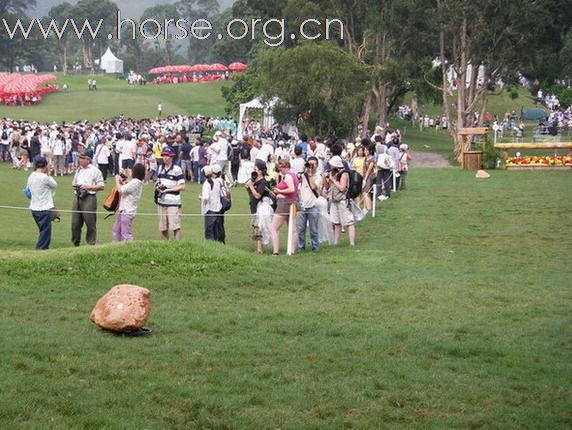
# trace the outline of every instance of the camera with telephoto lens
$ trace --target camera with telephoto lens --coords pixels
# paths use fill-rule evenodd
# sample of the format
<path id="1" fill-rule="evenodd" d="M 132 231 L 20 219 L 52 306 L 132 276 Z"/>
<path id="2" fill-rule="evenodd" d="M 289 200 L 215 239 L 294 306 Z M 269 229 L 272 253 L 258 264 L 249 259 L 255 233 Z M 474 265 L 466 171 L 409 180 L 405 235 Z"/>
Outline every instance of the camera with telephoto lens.
<path id="1" fill-rule="evenodd" d="M 252 183 L 255 183 L 258 176 L 258 174 L 255 170 L 254 172 L 251 172 L 251 177 L 250 179 Z"/>

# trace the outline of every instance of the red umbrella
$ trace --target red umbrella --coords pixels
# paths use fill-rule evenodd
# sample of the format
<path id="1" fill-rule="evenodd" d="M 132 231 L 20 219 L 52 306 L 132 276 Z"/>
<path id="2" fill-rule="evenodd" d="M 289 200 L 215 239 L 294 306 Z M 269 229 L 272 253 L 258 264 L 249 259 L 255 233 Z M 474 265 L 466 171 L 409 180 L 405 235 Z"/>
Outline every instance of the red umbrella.
<path id="1" fill-rule="evenodd" d="M 157 67 L 152 69 L 147 73 L 152 74 L 160 74 L 164 73 L 163 69 L 165 68 L 163 67 Z"/>
<path id="2" fill-rule="evenodd" d="M 193 71 L 193 70 L 192 66 L 188 65 L 180 65 L 175 67 L 177 67 L 177 72 L 180 73 L 187 73 Z"/>
<path id="3" fill-rule="evenodd" d="M 209 66 L 204 64 L 199 64 L 192 66 L 194 67 L 194 71 L 198 71 L 201 72 L 210 70 Z"/>
<path id="4" fill-rule="evenodd" d="M 239 62 L 236 62 L 231 64 L 227 67 L 232 71 L 243 71 L 247 69 L 248 67 L 247 65 Z"/>
<path id="5" fill-rule="evenodd" d="M 228 68 L 224 65 L 219 63 L 215 63 L 215 64 L 210 65 L 208 69 L 210 71 L 216 71 L 223 72 L 228 70 Z"/>

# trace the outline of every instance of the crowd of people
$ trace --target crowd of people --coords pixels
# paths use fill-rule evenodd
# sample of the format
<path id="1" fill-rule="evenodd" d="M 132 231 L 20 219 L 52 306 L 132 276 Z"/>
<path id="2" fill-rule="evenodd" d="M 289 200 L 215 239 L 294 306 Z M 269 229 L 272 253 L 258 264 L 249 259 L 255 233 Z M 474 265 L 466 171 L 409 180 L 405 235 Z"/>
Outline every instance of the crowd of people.
<path id="1" fill-rule="evenodd" d="M 324 241 L 337 246 L 346 231 L 351 247 L 356 243 L 356 221 L 372 208 L 373 200 L 385 201 L 391 197 L 392 189 L 404 189 L 410 156 L 399 131 L 377 126 L 373 134 L 347 141 L 332 138 L 325 140 L 302 135 L 299 139 L 273 138 L 270 130 L 236 140 L 228 127 L 216 130 L 209 140 L 209 127 L 227 125 L 230 120 L 213 120 L 198 115 L 139 120 L 117 118 L 96 123 L 83 122 L 42 125 L 28 122 L 0 121 L 0 133 L 3 161 L 11 160 L 14 168 L 35 169 L 27 183 L 32 195 L 30 206 L 40 232 L 37 249 L 49 248 L 45 220 L 53 201 L 48 198 L 56 184 L 54 177 L 73 174 L 72 244 L 80 246 L 82 227 L 86 226 L 86 243 L 95 244 L 97 240 L 97 194 L 103 190 L 109 174 L 115 174 L 113 182 L 122 196 L 113 231 L 114 241 L 133 240 L 132 227 L 144 184 L 152 184 L 158 213 L 160 238 L 181 240 L 181 208 L 185 199 L 186 184 L 191 181 L 201 184 L 200 200 L 206 239 L 225 242 L 224 217 L 231 204 L 229 189 L 243 183 L 249 198 L 252 237 L 257 252 L 262 253 L 267 245 L 271 245 L 273 256 L 280 253 L 280 230 L 284 225 L 295 226 L 297 247 L 301 251 L 306 249 L 305 230 L 309 230 L 311 249 L 317 252 Z"/>

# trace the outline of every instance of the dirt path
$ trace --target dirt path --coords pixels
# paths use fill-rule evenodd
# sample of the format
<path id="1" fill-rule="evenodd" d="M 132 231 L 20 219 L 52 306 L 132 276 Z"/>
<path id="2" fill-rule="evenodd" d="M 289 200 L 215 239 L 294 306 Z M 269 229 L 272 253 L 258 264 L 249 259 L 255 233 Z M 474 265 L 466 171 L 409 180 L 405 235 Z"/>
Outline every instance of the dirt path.
<path id="1" fill-rule="evenodd" d="M 446 158 L 440 154 L 436 153 L 426 152 L 416 152 L 412 151 L 411 154 L 412 158 L 411 165 L 412 167 L 431 168 L 442 168 L 449 167 L 450 165 Z"/>

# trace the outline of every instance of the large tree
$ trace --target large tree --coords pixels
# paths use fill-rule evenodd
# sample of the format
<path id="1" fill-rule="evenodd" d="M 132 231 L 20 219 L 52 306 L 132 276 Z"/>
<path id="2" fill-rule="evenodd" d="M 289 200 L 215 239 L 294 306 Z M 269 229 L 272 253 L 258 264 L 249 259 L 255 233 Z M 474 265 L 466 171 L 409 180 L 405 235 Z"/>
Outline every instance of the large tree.
<path id="1" fill-rule="evenodd" d="M 492 0 L 476 3 L 469 0 L 437 0 L 437 26 L 439 33 L 439 54 L 441 66 L 441 89 L 445 114 L 451 125 L 449 131 L 454 141 L 455 154 L 459 160 L 462 152 L 462 145 L 468 145 L 468 141 L 458 137 L 458 129 L 482 124 L 488 105 L 489 96 L 496 80 L 502 78 L 509 82 L 526 63 L 527 56 L 523 54 L 536 45 L 538 29 L 543 27 L 550 15 L 543 5 L 534 0 L 512 0 L 508 2 L 500 0 Z M 456 80 L 455 91 L 452 91 L 450 80 L 451 70 Z"/>
<path id="2" fill-rule="evenodd" d="M 108 34 L 113 34 L 115 17 L 117 10 L 117 5 L 109 0 L 100 0 L 96 1 L 90 0 L 80 0 L 73 9 L 73 16 L 78 27 L 81 27 L 86 19 L 90 22 L 93 30 L 96 30 L 99 20 L 104 20 L 96 38 L 93 38 L 90 32 L 86 29 L 81 40 L 83 65 L 85 69 L 95 72 L 95 54 L 103 54 L 103 44 L 108 43 Z"/>
<path id="3" fill-rule="evenodd" d="M 198 19 L 206 19 L 211 20 L 219 11 L 219 4 L 217 0 L 180 0 L 177 4 L 178 15 L 192 22 Z M 187 56 L 190 62 L 194 63 L 203 62 L 208 53 L 209 49 L 213 46 L 215 39 L 211 34 L 211 37 L 205 40 L 197 39 L 193 37 L 188 37 Z"/>
<path id="4" fill-rule="evenodd" d="M 325 135 L 334 134 L 345 137 L 353 127 L 355 113 L 359 108 L 366 89 L 367 75 L 362 65 L 346 52 L 333 44 L 323 42 L 321 43 L 303 43 L 292 49 L 267 50 L 257 58 L 255 68 L 256 77 L 254 88 L 267 99 L 278 97 L 281 101 L 276 112 L 278 120 L 296 122 L 304 131 Z"/>
<path id="5" fill-rule="evenodd" d="M 0 31 L 0 65 L 12 72 L 17 62 L 22 61 L 27 61 L 28 53 L 31 48 L 31 44 L 20 35 L 16 35 L 12 40 L 5 31 Z M 35 6 L 36 0 L 2 0 L 0 3 L 0 17 L 6 20 L 10 27 L 13 29 L 17 19 L 21 19 L 25 23 L 28 19 L 25 13 L 28 6 Z"/>
<path id="6" fill-rule="evenodd" d="M 64 75 L 67 75 L 68 70 L 69 52 L 70 39 L 69 32 L 66 32 L 61 39 L 54 36 L 54 44 Z M 58 24 L 61 29 L 64 22 L 73 14 L 74 8 L 69 2 L 65 2 L 51 8 L 48 14 L 48 19 L 54 19 Z"/>

